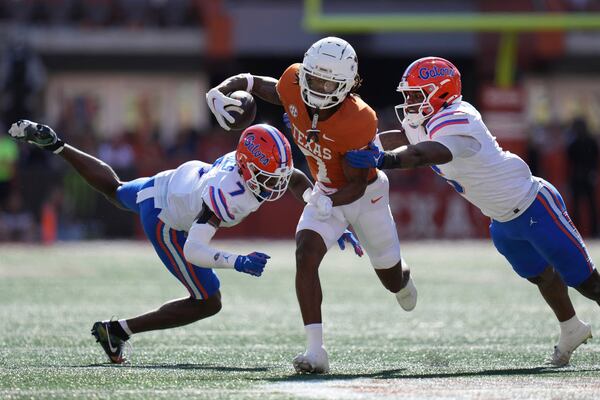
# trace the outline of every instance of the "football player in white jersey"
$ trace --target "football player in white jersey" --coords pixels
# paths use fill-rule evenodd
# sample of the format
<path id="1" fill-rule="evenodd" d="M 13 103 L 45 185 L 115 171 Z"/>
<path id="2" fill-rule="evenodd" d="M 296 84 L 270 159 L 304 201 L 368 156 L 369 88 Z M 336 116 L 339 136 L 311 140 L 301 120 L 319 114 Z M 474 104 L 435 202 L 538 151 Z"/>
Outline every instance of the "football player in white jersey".
<path id="1" fill-rule="evenodd" d="M 313 185 L 302 172 L 293 168 L 290 145 L 286 138 L 275 128 L 264 124 L 251 126 L 243 132 L 236 150 L 223 156 L 211 164 L 200 161 L 189 161 L 173 170 L 164 171 L 152 177 L 141 178 L 122 183 L 109 165 L 63 142 L 49 126 L 21 119 L 11 126 L 9 133 L 13 138 L 31 143 L 60 155 L 94 188 L 116 205 L 139 214 L 144 231 L 165 266 L 183 285 L 189 293 L 189 297 L 170 301 L 157 309 L 133 318 L 93 323 L 92 333 L 103 348 L 112 363 L 122 363 L 127 360 L 124 352 L 131 334 L 182 326 L 219 313 L 222 306 L 218 279 L 212 268 L 232 269 L 255 276 L 261 275 L 270 256 L 256 251 L 247 255 L 232 254 L 210 246 L 210 241 L 219 227 L 229 227 L 237 224 L 267 201 L 277 200 L 289 189 L 301 202 L 304 191 L 311 189 Z M 340 239 L 340 248 L 345 240 L 352 244 L 357 252 L 362 251 L 356 240 L 348 230 Z"/>
<path id="2" fill-rule="evenodd" d="M 567 285 L 600 304 L 600 277 L 588 253 L 581 236 L 571 221 L 560 193 L 548 182 L 532 175 L 527 165 L 521 158 L 502 149 L 483 122 L 480 113 L 470 104 L 462 100 L 460 73 L 452 63 L 439 57 L 427 57 L 415 61 L 405 71 L 397 90 L 403 94 L 405 102 L 395 107 L 402 126 L 402 130 L 383 133 L 379 136 L 384 152 L 374 145 L 367 150 L 349 152 L 346 156 L 352 166 L 366 168 L 412 168 L 428 166 L 455 188 L 457 192 L 491 218 L 490 231 L 494 245 L 519 275 L 537 285 L 543 297 L 555 314 L 560 324 L 560 338 L 549 361 L 556 366 L 567 365 L 573 351 L 591 337 L 591 327 L 577 317 L 567 291 Z"/>

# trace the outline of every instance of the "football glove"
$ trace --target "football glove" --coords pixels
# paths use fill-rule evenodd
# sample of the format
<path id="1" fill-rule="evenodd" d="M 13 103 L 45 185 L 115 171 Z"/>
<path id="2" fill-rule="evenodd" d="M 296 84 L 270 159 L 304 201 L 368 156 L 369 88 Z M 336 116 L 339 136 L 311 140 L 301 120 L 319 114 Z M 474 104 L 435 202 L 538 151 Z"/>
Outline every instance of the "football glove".
<path id="1" fill-rule="evenodd" d="M 352 167 L 359 168 L 379 168 L 382 166 L 384 158 L 384 152 L 379 149 L 375 144 L 371 142 L 368 149 L 362 150 L 356 150 L 350 151 L 346 153 L 345 157 Z"/>
<path id="2" fill-rule="evenodd" d="M 312 188 L 307 188 L 303 194 L 303 199 L 305 202 L 314 206 L 317 208 L 317 214 L 316 218 L 319 220 L 325 220 L 331 217 L 333 212 L 333 203 L 330 197 L 324 194 L 317 190 L 313 190 Z"/>
<path id="3" fill-rule="evenodd" d="M 228 131 L 230 130 L 230 128 L 225 121 L 225 120 L 231 123 L 235 122 L 234 117 L 229 114 L 224 108 L 229 105 L 241 106 L 242 102 L 238 100 L 228 97 L 216 88 L 211 88 L 206 94 L 206 98 L 208 106 L 211 111 L 214 115 L 217 121 L 222 128 Z"/>
<path id="4" fill-rule="evenodd" d="M 284 125 L 289 129 L 291 130 L 291 122 L 287 113 L 283 113 L 283 117 L 282 117 Z"/>
<path id="5" fill-rule="evenodd" d="M 347 242 L 353 246 L 355 254 L 362 258 L 364 252 L 357 237 L 350 230 L 346 229 L 342 236 L 338 240 L 338 244 L 341 250 L 345 250 L 346 245 L 345 242 Z"/>
<path id="6" fill-rule="evenodd" d="M 260 276 L 263 272 L 268 259 L 271 257 L 266 254 L 258 252 L 254 252 L 243 257 L 242 255 L 238 256 L 234 264 L 235 270 L 255 276 Z"/>
<path id="7" fill-rule="evenodd" d="M 34 144 L 43 149 L 58 153 L 62 150 L 65 144 L 49 126 L 26 120 L 18 120 L 15 124 L 14 122 L 9 130 L 9 135 L 15 139 L 21 141 L 25 141 L 29 143 Z"/>

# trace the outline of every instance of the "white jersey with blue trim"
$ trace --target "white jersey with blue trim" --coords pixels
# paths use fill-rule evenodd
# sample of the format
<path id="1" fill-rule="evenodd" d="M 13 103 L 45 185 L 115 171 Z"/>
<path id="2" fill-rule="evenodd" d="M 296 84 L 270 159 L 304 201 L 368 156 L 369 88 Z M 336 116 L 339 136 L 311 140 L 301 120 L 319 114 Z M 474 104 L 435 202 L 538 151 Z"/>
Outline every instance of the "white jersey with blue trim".
<path id="1" fill-rule="evenodd" d="M 188 231 L 202 210 L 204 204 L 222 221 L 220 226 L 227 227 L 238 225 L 245 217 L 259 208 L 261 203 L 257 200 L 253 193 L 247 189 L 235 161 L 235 151 L 222 156 L 213 165 L 198 161 L 186 162 L 174 170 L 166 171 L 157 175 L 154 180 L 157 191 L 155 198 L 155 206 L 162 209 L 159 218 L 174 229 Z"/>
<path id="2" fill-rule="evenodd" d="M 442 144 L 444 137 L 461 136 L 474 138 L 482 146 L 474 153 L 464 157 L 454 156 L 451 162 L 431 168 L 445 179 L 465 198 L 480 209 L 484 215 L 503 222 L 516 218 L 533 202 L 540 187 L 538 181 L 533 177 L 527 164 L 518 156 L 502 149 L 483 122 L 480 113 L 469 103 L 460 100 L 431 117 L 428 122 L 415 128 L 403 121 L 402 125 L 411 144 L 439 139 Z"/>

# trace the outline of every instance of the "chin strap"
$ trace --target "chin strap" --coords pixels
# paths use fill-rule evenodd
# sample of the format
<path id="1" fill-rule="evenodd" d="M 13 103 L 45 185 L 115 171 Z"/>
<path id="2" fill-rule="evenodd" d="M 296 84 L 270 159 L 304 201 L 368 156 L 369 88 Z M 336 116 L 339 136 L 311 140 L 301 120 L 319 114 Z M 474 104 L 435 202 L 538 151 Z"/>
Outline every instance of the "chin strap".
<path id="1" fill-rule="evenodd" d="M 319 117 L 319 109 L 317 108 L 314 115 L 313 114 L 312 120 L 311 129 L 307 130 L 307 142 L 313 142 L 318 143 L 319 139 L 320 130 L 317 129 L 317 125 Z"/>

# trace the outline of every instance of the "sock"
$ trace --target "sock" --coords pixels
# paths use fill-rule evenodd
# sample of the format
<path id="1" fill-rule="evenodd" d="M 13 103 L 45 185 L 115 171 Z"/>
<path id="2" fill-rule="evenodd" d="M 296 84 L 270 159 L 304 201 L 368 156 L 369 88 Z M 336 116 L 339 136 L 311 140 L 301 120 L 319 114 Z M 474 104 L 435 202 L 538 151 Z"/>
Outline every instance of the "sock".
<path id="1" fill-rule="evenodd" d="M 404 273 L 408 270 L 410 270 L 410 268 L 402 256 L 401 259 L 401 265 L 403 278 L 404 280 L 406 273 Z M 406 288 L 410 280 L 410 272 L 408 275 L 408 279 L 406 282 L 402 282 L 403 284 L 402 288 L 397 292 L 395 292 L 396 295 L 400 293 L 402 290 Z"/>
<path id="2" fill-rule="evenodd" d="M 314 324 L 310 324 L 305 326 L 305 330 L 307 337 L 307 351 L 314 353 L 319 351 L 323 346 L 323 340 L 322 323 L 316 323 Z"/>
<path id="3" fill-rule="evenodd" d="M 109 325 L 110 333 L 118 337 L 123 340 L 127 340 L 129 339 L 129 335 L 128 334 L 123 328 L 119 322 L 120 321 L 114 321 L 114 320 L 109 322 Z"/>
<path id="4" fill-rule="evenodd" d="M 582 323 L 582 321 L 576 316 L 578 315 L 574 315 L 571 319 L 561 322 L 559 322 L 561 331 L 561 335 L 563 334 L 567 334 L 576 330 Z"/>
<path id="5" fill-rule="evenodd" d="M 43 146 L 43 149 L 50 151 L 51 151 L 56 154 L 59 154 L 64 148 L 65 144 L 61 139 L 57 139 L 57 142 L 51 145 Z"/>
<path id="6" fill-rule="evenodd" d="M 134 335 L 133 334 L 133 333 L 129 327 L 126 320 L 124 319 L 120 319 L 122 320 L 118 320 L 118 321 L 120 325 L 128 336 Z"/>

